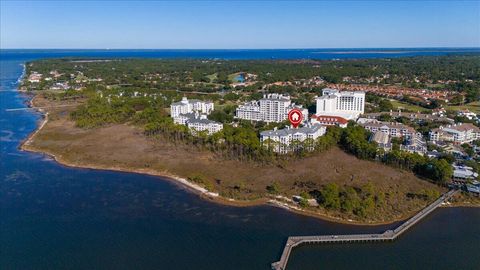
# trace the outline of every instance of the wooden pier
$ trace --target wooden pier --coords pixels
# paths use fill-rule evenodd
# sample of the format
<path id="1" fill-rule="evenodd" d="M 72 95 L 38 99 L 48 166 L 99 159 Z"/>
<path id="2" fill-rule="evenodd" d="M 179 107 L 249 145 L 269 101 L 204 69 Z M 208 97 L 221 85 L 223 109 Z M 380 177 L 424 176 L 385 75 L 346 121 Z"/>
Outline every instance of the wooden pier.
<path id="1" fill-rule="evenodd" d="M 330 235 L 308 236 L 293 236 L 288 238 L 280 259 L 278 262 L 272 263 L 272 269 L 277 270 L 285 270 L 288 262 L 289 257 L 293 248 L 301 244 L 339 243 L 369 242 L 386 241 L 393 241 L 411 227 L 420 221 L 426 216 L 436 209 L 439 206 L 453 196 L 459 190 L 450 190 L 425 208 L 393 230 L 388 230 L 381 234 L 362 234 L 340 235 Z"/>

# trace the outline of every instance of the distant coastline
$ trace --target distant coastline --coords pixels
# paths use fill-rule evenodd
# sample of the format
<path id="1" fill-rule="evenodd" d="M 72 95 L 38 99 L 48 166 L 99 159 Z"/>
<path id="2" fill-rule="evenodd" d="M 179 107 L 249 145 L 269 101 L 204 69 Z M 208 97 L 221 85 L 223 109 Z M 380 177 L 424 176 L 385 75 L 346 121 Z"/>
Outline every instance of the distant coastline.
<path id="1" fill-rule="evenodd" d="M 293 60 L 306 59 L 331 60 L 336 59 L 346 59 L 359 58 L 363 59 L 385 57 L 393 58 L 400 57 L 427 56 L 440 56 L 452 54 L 480 54 L 480 47 L 473 47 L 423 48 L 416 48 L 282 48 L 244 49 L 240 48 L 226 49 L 106 49 L 102 48 L 98 49 L 81 49 L 77 48 L 71 49 L 60 48 L 56 49 L 0 49 L 0 54 L 4 57 L 15 55 L 28 59 L 32 57 L 38 57 L 39 53 L 44 58 L 70 57 L 97 58 L 164 58 L 168 59 L 179 58 L 214 59 L 236 60 L 247 59 L 289 59 Z"/>

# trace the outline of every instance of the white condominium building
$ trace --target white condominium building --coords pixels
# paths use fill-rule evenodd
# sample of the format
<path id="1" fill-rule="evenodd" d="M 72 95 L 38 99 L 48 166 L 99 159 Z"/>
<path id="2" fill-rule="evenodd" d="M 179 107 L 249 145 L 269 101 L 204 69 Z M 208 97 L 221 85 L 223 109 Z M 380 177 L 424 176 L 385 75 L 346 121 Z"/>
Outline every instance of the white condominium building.
<path id="1" fill-rule="evenodd" d="M 263 121 L 263 119 L 262 115 L 260 111 L 260 105 L 258 101 L 251 101 L 241 105 L 239 105 L 236 110 L 236 117 L 240 119 L 250 120 L 255 121 Z"/>
<path id="2" fill-rule="evenodd" d="M 284 96 L 280 94 L 270 94 L 266 96 L 259 100 L 260 106 L 260 112 L 263 116 L 263 121 L 268 122 L 281 122 L 287 119 L 288 115 L 288 108 L 291 104 L 290 96 Z"/>
<path id="3" fill-rule="evenodd" d="M 176 117 L 181 114 L 186 114 L 191 113 L 198 112 L 202 114 L 210 114 L 214 109 L 214 103 L 210 101 L 193 100 L 189 100 L 185 97 L 183 97 L 181 101 L 177 102 L 171 104 L 171 117 Z"/>
<path id="4" fill-rule="evenodd" d="M 322 92 L 322 96 L 316 98 L 316 115 L 329 116 L 339 116 L 348 120 L 357 119 L 359 115 L 364 113 L 365 101 L 365 92 L 360 92 L 340 91 L 335 89 L 325 88 Z"/>
<path id="5" fill-rule="evenodd" d="M 223 125 L 224 124 L 207 119 L 207 115 L 211 113 L 214 109 L 214 105 L 213 102 L 207 101 L 193 100 L 189 100 L 184 96 L 180 102 L 176 102 L 171 104 L 171 116 L 175 124 L 186 125 L 192 132 L 194 134 L 201 131 L 207 131 L 208 134 L 211 135 L 223 129 Z"/>
<path id="6" fill-rule="evenodd" d="M 480 139 L 480 129 L 472 124 L 468 123 L 464 123 L 460 124 L 452 125 L 433 129 L 429 132 L 429 136 L 430 140 L 434 142 L 439 141 L 448 141 L 460 144 L 469 143 L 475 140 Z"/>
<path id="7" fill-rule="evenodd" d="M 268 94 L 258 101 L 251 101 L 239 106 L 236 110 L 236 118 L 247 120 L 255 121 L 274 122 L 281 122 L 287 120 L 289 111 L 296 108 L 302 111 L 304 121 L 308 121 L 308 110 L 301 107 L 301 105 L 296 105 L 291 102 L 290 96 L 279 94 Z"/>
<path id="8" fill-rule="evenodd" d="M 209 136 L 223 129 L 223 124 L 218 122 L 207 119 L 207 115 L 201 115 L 197 112 L 195 113 L 181 114 L 173 118 L 175 124 L 186 125 L 191 131 L 195 135 L 197 132 L 206 131 Z"/>
<path id="9" fill-rule="evenodd" d="M 223 128 L 223 124 L 218 122 L 207 119 L 206 116 L 202 116 L 199 118 L 193 118 L 188 120 L 187 123 L 187 127 L 194 133 L 192 134 L 196 134 L 196 132 L 207 131 L 208 135 L 211 135 L 222 130 Z"/>
<path id="10" fill-rule="evenodd" d="M 360 123 L 361 127 L 362 126 L 373 133 L 375 133 L 379 131 L 387 134 L 392 137 L 396 137 L 413 138 L 417 136 L 421 136 L 421 134 L 417 134 L 414 128 L 405 125 L 401 123 L 391 122 L 382 122 L 377 121 L 373 122 Z"/>
<path id="11" fill-rule="evenodd" d="M 260 134 L 261 138 L 260 138 L 262 145 L 268 148 L 272 148 L 274 152 L 284 154 L 297 149 L 300 147 L 306 147 L 307 150 L 313 150 L 315 140 L 326 133 L 326 127 L 322 125 L 316 124 L 302 127 L 297 129 L 293 129 L 288 127 L 284 129 L 264 131 Z M 296 145 L 295 142 L 303 142 L 307 139 L 311 139 L 312 145 L 308 146 L 302 145 Z"/>
<path id="12" fill-rule="evenodd" d="M 186 125 L 188 121 L 188 120 L 193 119 L 199 117 L 198 113 L 189 113 L 185 114 L 180 114 L 174 117 L 171 118 L 173 118 L 173 122 L 176 124 L 182 125 Z"/>

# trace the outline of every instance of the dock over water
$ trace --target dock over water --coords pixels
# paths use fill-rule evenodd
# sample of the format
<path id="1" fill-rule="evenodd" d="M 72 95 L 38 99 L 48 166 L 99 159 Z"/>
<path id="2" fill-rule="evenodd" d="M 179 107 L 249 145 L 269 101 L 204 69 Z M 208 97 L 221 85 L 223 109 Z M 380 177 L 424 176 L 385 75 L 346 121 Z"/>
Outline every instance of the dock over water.
<path id="1" fill-rule="evenodd" d="M 288 238 L 280 259 L 278 262 L 272 263 L 272 269 L 277 270 L 285 270 L 288 262 L 289 257 L 293 248 L 299 245 L 304 244 L 338 243 L 368 242 L 383 241 L 393 241 L 411 227 L 416 224 L 459 191 L 457 190 L 450 190 L 425 208 L 393 230 L 388 230 L 381 234 L 362 234 L 340 235 L 330 235 L 308 236 L 293 236 Z"/>

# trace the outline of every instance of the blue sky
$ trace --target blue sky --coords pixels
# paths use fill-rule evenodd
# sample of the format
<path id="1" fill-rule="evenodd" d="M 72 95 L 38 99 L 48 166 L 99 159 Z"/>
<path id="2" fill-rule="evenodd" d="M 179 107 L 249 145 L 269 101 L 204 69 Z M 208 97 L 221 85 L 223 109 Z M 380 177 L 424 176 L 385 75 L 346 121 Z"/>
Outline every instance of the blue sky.
<path id="1" fill-rule="evenodd" d="M 258 48 L 330 48 L 427 47 L 480 47 L 480 1 L 306 1 L 302 2 L 278 1 L 170 1 L 10 1 L 0 0 L 0 48 L 169 48 L 173 49 Z"/>

